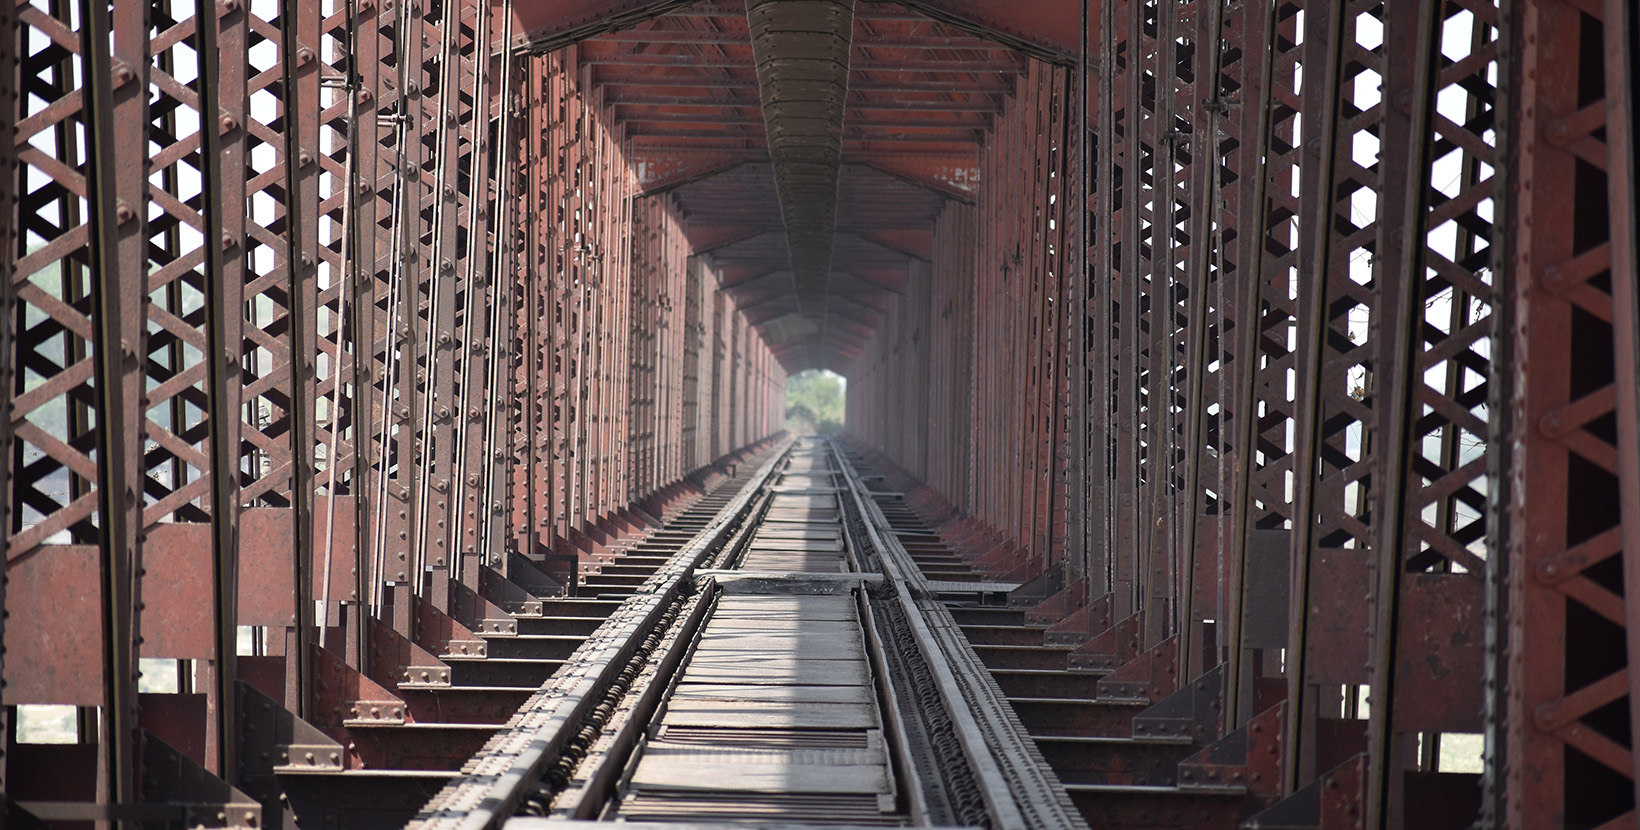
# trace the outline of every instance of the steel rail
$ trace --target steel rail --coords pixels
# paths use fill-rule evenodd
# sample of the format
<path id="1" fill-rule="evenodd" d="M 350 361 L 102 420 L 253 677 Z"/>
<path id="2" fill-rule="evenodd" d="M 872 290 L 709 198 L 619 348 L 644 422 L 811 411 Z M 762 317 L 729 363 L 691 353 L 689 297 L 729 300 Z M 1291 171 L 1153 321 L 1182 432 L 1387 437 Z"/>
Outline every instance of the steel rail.
<path id="1" fill-rule="evenodd" d="M 736 604 L 812 596 L 813 600 L 835 599 L 840 589 L 849 590 L 863 629 L 869 623 L 860 586 L 883 579 L 880 574 L 860 573 L 845 546 L 840 559 L 849 570 L 840 573 L 811 571 L 804 565 L 792 570 L 765 570 L 769 562 L 745 570 L 743 559 L 777 499 L 784 495 L 811 496 L 841 493 L 833 487 L 794 489 L 772 484 L 759 475 L 763 490 L 743 512 L 736 531 L 712 556 L 709 570 L 704 561 L 695 568 L 693 590 L 671 601 L 659 628 L 645 630 L 645 645 L 622 674 L 630 680 L 606 693 L 598 708 L 603 729 L 579 758 L 565 754 L 571 764 L 559 760 L 557 781 L 548 773 L 549 791 L 532 801 L 539 812 L 513 819 L 528 828 L 539 816 L 557 821 L 610 818 L 656 794 L 632 786 L 655 741 L 665 739 L 653 732 L 673 706 L 673 694 L 682 682 L 713 682 L 689 675 L 702 648 L 712 639 L 708 624 L 727 603 L 726 595 L 736 595 Z M 740 779 L 728 778 L 721 790 L 706 797 L 719 804 L 732 804 L 735 791 L 745 792 L 740 804 L 755 813 L 761 808 L 779 810 L 779 797 L 810 792 L 799 788 L 769 796 L 776 803 L 762 804 L 758 788 L 746 788 Z M 896 771 L 885 756 L 882 766 L 888 793 L 879 796 L 899 805 Z M 728 728 L 719 737 L 721 750 L 733 756 L 739 746 L 738 729 Z M 868 684 L 876 689 L 875 718 L 881 727 L 885 671 Z M 778 477 L 792 473 L 789 455 L 779 462 Z M 930 825 L 925 814 L 913 809 L 910 818 L 920 826 Z M 683 795 L 675 787 L 661 784 L 658 795 Z M 838 510 L 834 529 L 843 540 L 843 511 Z M 726 622 L 733 629 L 736 616 L 744 620 L 745 605 Z M 904 749 L 904 741 L 885 740 L 891 749 Z M 810 519 L 804 524 L 824 527 L 832 522 Z M 589 737 L 583 728 L 578 737 L 586 744 Z M 641 661 L 644 667 L 634 675 L 631 668 Z M 665 755 L 653 760 L 665 769 Z M 826 476 L 837 476 L 838 470 L 828 470 Z M 787 650 L 794 656 L 801 656 L 796 648 Z"/>
<path id="2" fill-rule="evenodd" d="M 878 553 L 885 578 L 909 620 L 921 656 L 933 670 L 940 695 L 957 728 L 957 736 L 977 777 L 995 828 L 1056 828 L 1085 826 L 1056 775 L 1048 768 L 1008 701 L 971 647 L 947 608 L 934 597 L 930 585 L 895 534 L 852 463 L 832 445 L 832 451 L 848 487 L 846 491 L 863 517 L 867 537 Z"/>
<path id="3" fill-rule="evenodd" d="M 645 733 L 670 706 L 674 688 L 686 680 L 707 624 L 726 595 L 830 594 L 851 585 L 880 729 L 884 736 L 889 792 L 914 826 L 934 826 L 939 813 L 929 807 L 930 771 L 944 775 L 953 761 L 964 765 L 977 796 L 968 809 L 983 807 L 984 824 L 1001 829 L 1083 827 L 1067 796 L 949 614 L 890 530 L 854 468 L 829 442 L 820 448 L 838 488 L 785 490 L 774 484 L 790 459 L 794 442 L 788 442 L 745 483 L 732 502 L 572 655 L 564 670 L 546 683 L 495 738 L 463 768 L 464 777 L 444 789 L 410 826 L 416 830 L 473 830 L 604 819 L 620 813 L 630 796 L 625 785 L 645 756 Z M 783 492 L 836 496 L 846 574 L 745 570 L 741 556 L 772 506 Z M 913 737 L 931 734 L 909 728 L 905 718 L 931 702 L 949 720 L 956 744 L 936 760 L 939 770 L 918 769 Z M 888 659 L 893 644 L 878 612 L 898 615 L 898 652 L 913 658 Z M 907 671 L 931 676 L 935 695 L 919 694 Z M 550 815 L 520 815 L 527 802 L 550 811 Z M 892 609 L 876 608 L 886 596 Z M 721 796 L 742 789 L 729 784 Z"/>
<path id="4" fill-rule="evenodd" d="M 721 543 L 732 534 L 768 480 L 781 465 L 794 443 L 789 438 L 742 488 L 724 511 L 687 543 L 573 653 L 562 670 L 544 684 L 497 735 L 462 768 L 463 775 L 444 789 L 409 826 L 412 830 L 493 830 L 512 817 L 566 743 L 574 737 L 584 719 L 629 661 L 639 642 L 651 631 L 704 558 L 716 552 Z"/>

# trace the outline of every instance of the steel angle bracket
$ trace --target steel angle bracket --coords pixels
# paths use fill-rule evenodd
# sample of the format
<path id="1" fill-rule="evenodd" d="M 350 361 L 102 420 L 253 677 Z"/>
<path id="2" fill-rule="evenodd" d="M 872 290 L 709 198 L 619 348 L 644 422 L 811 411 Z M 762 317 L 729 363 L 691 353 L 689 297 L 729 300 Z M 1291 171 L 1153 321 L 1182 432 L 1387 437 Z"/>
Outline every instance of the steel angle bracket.
<path id="1" fill-rule="evenodd" d="M 248 795 L 219 778 L 180 750 L 171 746 L 152 734 L 144 732 L 142 737 L 143 755 L 143 798 L 150 802 L 161 802 L 184 808 L 184 826 L 191 828 L 246 828 L 250 830 L 262 827 L 263 806 Z"/>

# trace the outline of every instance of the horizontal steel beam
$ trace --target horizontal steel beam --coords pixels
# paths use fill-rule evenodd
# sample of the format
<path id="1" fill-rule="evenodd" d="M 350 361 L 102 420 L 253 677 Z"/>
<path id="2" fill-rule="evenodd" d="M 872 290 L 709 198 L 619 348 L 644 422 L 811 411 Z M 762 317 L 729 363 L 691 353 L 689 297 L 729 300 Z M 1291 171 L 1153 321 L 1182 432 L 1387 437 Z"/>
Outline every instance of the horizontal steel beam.
<path id="1" fill-rule="evenodd" d="M 617 118 L 619 122 L 631 124 L 682 124 L 738 126 L 754 125 L 763 126 L 762 116 L 738 116 L 730 111 L 699 113 L 670 113 L 647 111 L 621 113 Z M 983 121 L 969 120 L 914 118 L 879 118 L 874 119 L 852 118 L 847 121 L 850 129 L 867 130 L 871 129 L 920 128 L 953 129 L 984 129 L 989 125 Z M 889 107 L 874 108 L 878 111 L 890 111 Z"/>
<path id="2" fill-rule="evenodd" d="M 635 44 L 740 45 L 749 43 L 749 33 L 743 29 L 737 31 L 698 31 L 652 30 L 611 33 L 599 37 L 599 43 Z M 977 39 L 970 39 L 954 42 L 950 39 L 936 36 L 920 37 L 898 37 L 886 35 L 856 37 L 853 48 L 885 48 L 915 50 L 954 50 L 1005 51 L 1009 47 Z"/>
<path id="3" fill-rule="evenodd" d="M 524 33 L 515 39 L 514 44 L 542 54 L 598 35 L 632 27 L 690 5 L 692 0 L 554 0 L 551 2 L 522 2 L 513 7 L 516 18 L 516 31 Z"/>
<path id="4" fill-rule="evenodd" d="M 982 60 L 916 58 L 912 59 L 891 59 L 888 55 L 862 54 L 851 60 L 851 73 L 870 72 L 911 72 L 940 74 L 997 73 L 1018 73 L 1023 67 L 1023 60 L 995 59 Z M 609 46 L 603 47 L 595 42 L 581 48 L 583 63 L 595 65 L 650 67 L 678 66 L 699 67 L 705 62 L 700 54 L 676 54 L 634 53 Z M 750 47 L 735 47 L 711 58 L 710 65 L 728 68 L 754 68 Z"/>
<path id="5" fill-rule="evenodd" d="M 850 93 L 921 94 L 950 93 L 993 96 L 1010 94 L 1014 87 L 1000 75 L 985 76 L 957 81 L 941 81 L 906 78 L 875 80 L 870 70 L 855 69 L 850 83 Z M 736 86 L 742 81 L 749 86 L 755 86 L 755 76 L 749 73 L 733 77 L 734 84 L 729 84 L 730 79 L 701 72 L 687 75 L 662 75 L 650 72 L 621 72 L 610 70 L 600 70 L 594 74 L 594 83 L 617 86 L 635 86 L 649 88 L 724 88 L 726 84 Z"/>

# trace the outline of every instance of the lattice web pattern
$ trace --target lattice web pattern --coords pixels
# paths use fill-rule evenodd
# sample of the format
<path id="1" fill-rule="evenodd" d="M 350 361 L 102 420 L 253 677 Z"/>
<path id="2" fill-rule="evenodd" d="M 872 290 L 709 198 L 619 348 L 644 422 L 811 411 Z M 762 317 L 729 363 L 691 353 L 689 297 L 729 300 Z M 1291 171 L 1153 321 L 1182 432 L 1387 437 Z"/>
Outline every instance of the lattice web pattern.
<path id="1" fill-rule="evenodd" d="M 16 127 L 18 199 L 18 247 L 11 287 L 19 307 L 14 320 L 16 392 L 10 417 L 17 448 L 12 468 L 12 526 L 8 528 L 8 549 L 14 557 L 49 541 L 94 541 L 96 494 L 95 431 L 90 283 L 86 108 L 79 81 L 85 69 L 80 53 L 79 20 L 71 7 L 23 1 L 14 9 L 21 30 L 18 81 L 20 118 Z"/>

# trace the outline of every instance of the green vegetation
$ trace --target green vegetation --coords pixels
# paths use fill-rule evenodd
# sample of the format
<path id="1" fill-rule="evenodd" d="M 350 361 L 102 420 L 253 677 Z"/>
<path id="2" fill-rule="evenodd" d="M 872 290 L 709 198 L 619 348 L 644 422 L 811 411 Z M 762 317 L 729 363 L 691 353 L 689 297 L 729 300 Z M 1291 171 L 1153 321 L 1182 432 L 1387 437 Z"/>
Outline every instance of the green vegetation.
<path id="1" fill-rule="evenodd" d="M 834 435 L 842 431 L 844 423 L 846 379 L 828 370 L 808 370 L 789 377 L 786 383 L 787 400 L 786 407 L 786 428 L 796 434 Z"/>

